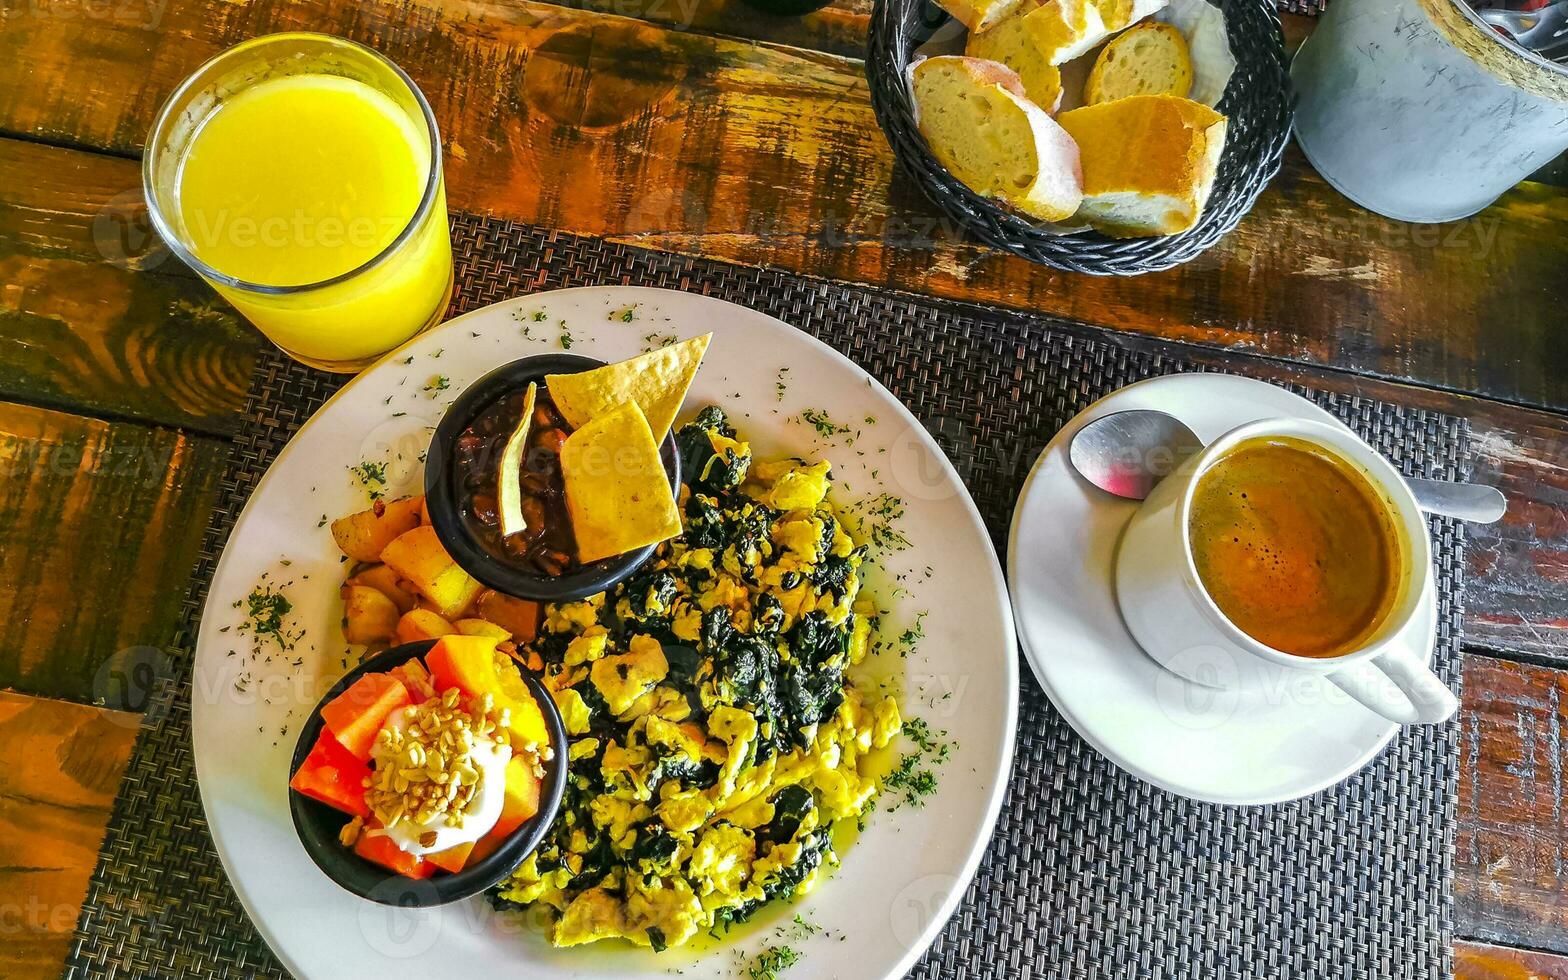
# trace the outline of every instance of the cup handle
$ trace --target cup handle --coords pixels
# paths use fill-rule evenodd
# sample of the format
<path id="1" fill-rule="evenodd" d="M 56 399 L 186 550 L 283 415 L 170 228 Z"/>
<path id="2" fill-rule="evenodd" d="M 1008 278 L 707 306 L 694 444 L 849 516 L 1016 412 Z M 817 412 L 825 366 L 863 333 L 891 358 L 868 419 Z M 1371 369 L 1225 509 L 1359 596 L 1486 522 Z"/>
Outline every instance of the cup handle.
<path id="1" fill-rule="evenodd" d="M 1458 708 L 1458 701 L 1448 688 L 1414 652 L 1403 648 L 1393 648 L 1372 659 L 1345 668 L 1328 675 L 1329 680 L 1354 699 L 1377 714 L 1402 725 L 1439 723 L 1451 717 Z"/>

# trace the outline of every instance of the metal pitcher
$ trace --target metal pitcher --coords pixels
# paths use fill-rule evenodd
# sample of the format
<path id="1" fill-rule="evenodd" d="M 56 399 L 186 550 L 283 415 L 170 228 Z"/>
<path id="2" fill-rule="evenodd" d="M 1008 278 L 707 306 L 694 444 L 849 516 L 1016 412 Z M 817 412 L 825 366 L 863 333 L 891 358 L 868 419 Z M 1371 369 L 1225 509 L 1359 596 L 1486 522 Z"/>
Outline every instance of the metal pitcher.
<path id="1" fill-rule="evenodd" d="M 1292 64 L 1292 79 L 1299 96 L 1295 117 L 1295 137 L 1310 161 L 1329 183 L 1356 203 L 1388 217 L 1413 222 L 1439 222 L 1463 218 L 1483 209 L 1508 189 L 1568 149 L 1568 68 L 1533 53 L 1494 31 L 1462 0 L 1333 0 Z"/>

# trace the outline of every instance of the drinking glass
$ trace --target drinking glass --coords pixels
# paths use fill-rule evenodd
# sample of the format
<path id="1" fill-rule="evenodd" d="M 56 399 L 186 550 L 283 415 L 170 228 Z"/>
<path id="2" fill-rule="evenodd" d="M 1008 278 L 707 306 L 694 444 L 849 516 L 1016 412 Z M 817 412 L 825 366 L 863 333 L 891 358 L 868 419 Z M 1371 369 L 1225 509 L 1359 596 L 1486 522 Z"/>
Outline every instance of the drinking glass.
<path id="1" fill-rule="evenodd" d="M 354 372 L 441 319 L 452 290 L 452 258 L 438 128 L 429 104 L 407 74 L 379 53 L 346 39 L 311 33 L 284 33 L 257 38 L 224 51 L 197 69 L 169 98 L 156 117 L 143 161 L 143 184 L 153 227 L 171 249 L 287 354 L 300 361 L 328 371 Z M 215 127 L 206 143 L 196 143 L 217 112 L 245 93 L 287 78 L 287 95 L 303 113 L 343 110 L 344 126 L 366 121 L 359 107 L 406 135 L 406 145 L 377 146 L 370 158 L 377 168 L 405 149 L 414 154 L 402 167 L 422 187 L 401 187 L 398 194 L 344 194 L 331 215 L 305 203 L 287 213 L 247 213 L 193 203 L 195 192 L 182 187 L 193 145 L 205 153 L 248 152 L 257 132 Z M 280 257 L 294 268 L 323 270 L 293 282 L 252 282 L 233 272 L 240 259 L 263 257 L 249 249 L 312 250 Z M 330 173 L 336 157 L 311 142 L 311 131 L 290 132 L 285 111 L 280 118 L 291 145 L 277 148 L 354 190 L 363 173 Z M 286 198 L 291 188 L 257 188 L 258 196 L 274 202 Z M 336 266 L 385 240 L 386 244 L 342 272 Z M 339 101 L 314 94 L 317 85 L 349 94 Z"/>

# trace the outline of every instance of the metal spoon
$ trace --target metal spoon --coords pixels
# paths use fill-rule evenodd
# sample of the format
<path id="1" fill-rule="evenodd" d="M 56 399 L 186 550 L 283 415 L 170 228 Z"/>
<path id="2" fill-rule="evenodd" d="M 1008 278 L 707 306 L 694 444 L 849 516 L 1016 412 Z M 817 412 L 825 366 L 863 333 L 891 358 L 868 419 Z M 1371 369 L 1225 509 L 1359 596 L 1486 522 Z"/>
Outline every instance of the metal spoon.
<path id="1" fill-rule="evenodd" d="M 1128 499 L 1143 500 L 1163 477 L 1203 448 L 1203 443 L 1184 423 L 1169 414 L 1152 410 L 1136 410 L 1109 414 L 1089 422 L 1074 435 L 1069 451 L 1070 460 L 1077 471 L 1098 488 Z M 1425 512 L 1477 523 L 1492 523 L 1503 517 L 1507 499 L 1496 488 L 1475 484 L 1405 478 L 1419 507 Z"/>
<path id="2" fill-rule="evenodd" d="M 1478 12 L 1483 20 L 1506 33 L 1522 46 L 1543 53 L 1556 48 L 1568 32 L 1568 4 L 1560 2 L 1537 10 L 1525 11 L 1502 8 L 1489 8 Z"/>

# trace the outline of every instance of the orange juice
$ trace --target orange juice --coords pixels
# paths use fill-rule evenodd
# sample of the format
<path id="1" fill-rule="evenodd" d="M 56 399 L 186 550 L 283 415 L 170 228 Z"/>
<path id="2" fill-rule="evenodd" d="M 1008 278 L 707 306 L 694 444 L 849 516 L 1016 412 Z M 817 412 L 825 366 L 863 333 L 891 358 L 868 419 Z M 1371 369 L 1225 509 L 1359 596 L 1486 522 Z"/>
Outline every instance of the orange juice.
<path id="1" fill-rule="evenodd" d="M 319 282 L 354 270 L 379 254 L 414 216 L 429 169 L 429 149 L 406 115 L 385 95 L 355 80 L 325 75 L 303 75 L 275 79 L 243 91 L 219 107 L 201 126 L 185 155 L 177 189 L 180 215 L 198 257 L 233 278 L 270 286 L 296 286 Z"/>
<path id="2" fill-rule="evenodd" d="M 170 243 L 223 295 L 286 352 L 309 363 L 333 369 L 355 369 L 404 341 L 441 315 L 451 288 L 451 252 L 437 139 L 428 108 L 406 77 L 369 49 L 320 35 L 279 35 L 243 44 L 209 63 L 169 101 L 155 130 L 153 150 L 169 160 L 148 165 L 149 192 Z M 267 66 L 235 85 L 233 65 L 216 70 L 226 59 Z M 345 58 L 364 63 L 343 74 Z M 274 65 L 263 60 L 277 48 Z"/>

